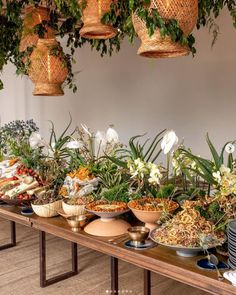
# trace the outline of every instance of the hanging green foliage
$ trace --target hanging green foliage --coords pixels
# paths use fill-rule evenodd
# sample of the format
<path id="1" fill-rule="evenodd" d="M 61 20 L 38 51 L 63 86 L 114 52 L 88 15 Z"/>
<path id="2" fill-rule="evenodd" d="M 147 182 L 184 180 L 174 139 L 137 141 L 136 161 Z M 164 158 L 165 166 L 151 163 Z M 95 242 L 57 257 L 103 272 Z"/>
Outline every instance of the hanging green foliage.
<path id="1" fill-rule="evenodd" d="M 30 64 L 22 61 L 22 57 L 29 56 L 34 48 L 28 48 L 26 52 L 19 53 L 19 46 L 22 34 L 23 26 L 23 9 L 29 5 L 40 6 L 47 6 L 50 10 L 50 20 L 47 24 L 43 23 L 35 26 L 34 31 L 41 37 L 44 33 L 45 24 L 49 26 L 55 31 L 56 35 L 66 40 L 69 51 L 66 55 L 69 73 L 66 82 L 69 87 L 76 91 L 72 66 L 74 62 L 73 56 L 77 48 L 82 47 L 85 43 L 89 44 L 91 48 L 99 52 L 101 56 L 109 55 L 120 50 L 122 41 L 127 36 L 131 43 L 137 35 L 134 29 L 132 21 L 132 14 L 136 13 L 141 20 L 146 24 L 149 36 L 152 36 L 156 29 L 159 29 L 163 37 L 168 36 L 175 42 L 179 42 L 181 45 L 188 46 L 193 54 L 197 52 L 194 46 L 195 40 L 194 35 L 185 36 L 177 21 L 173 19 L 164 20 L 159 13 L 157 9 L 150 9 L 150 4 L 151 0 L 120 0 L 112 2 L 110 11 L 102 16 L 102 22 L 106 24 L 110 24 L 118 30 L 118 34 L 114 38 L 106 40 L 86 39 L 81 37 L 80 30 L 83 24 L 82 19 L 83 10 L 86 6 L 86 0 L 50 0 L 46 1 L 34 0 L 22 0 L 18 1 L 10 0 L 0 1 L 0 71 L 2 71 L 5 65 L 9 62 L 13 63 L 16 67 L 17 74 L 27 74 L 27 68 Z M 227 9 L 231 15 L 234 27 L 236 27 L 236 0 L 198 0 L 198 7 L 199 10 L 198 15 L 197 28 L 208 26 L 213 35 L 213 44 L 215 43 L 219 30 L 216 20 L 223 9 Z M 0 90 L 4 85 L 0 79 Z"/>

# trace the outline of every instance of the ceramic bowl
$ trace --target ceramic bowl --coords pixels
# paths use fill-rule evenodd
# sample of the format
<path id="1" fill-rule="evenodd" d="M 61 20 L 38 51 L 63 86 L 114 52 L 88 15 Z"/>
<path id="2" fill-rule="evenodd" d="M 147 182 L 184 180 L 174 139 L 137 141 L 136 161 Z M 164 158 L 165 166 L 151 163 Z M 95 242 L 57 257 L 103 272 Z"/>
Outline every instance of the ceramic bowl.
<path id="1" fill-rule="evenodd" d="M 136 218 L 145 223 L 145 227 L 149 228 L 151 230 L 155 229 L 157 227 L 157 223 L 156 223 L 160 218 L 162 215 L 163 211 L 151 211 L 139 210 L 134 208 L 130 206 L 130 202 L 129 201 L 128 206 L 136 217 Z M 175 205 L 172 210 L 169 211 L 169 213 L 173 213 L 179 206 L 178 204 L 173 202 Z"/>
<path id="2" fill-rule="evenodd" d="M 32 208 L 36 215 L 41 216 L 39 217 L 44 217 L 48 218 L 49 217 L 53 217 L 58 215 L 58 210 L 61 209 L 62 205 L 62 201 L 60 200 L 56 201 L 55 202 L 43 205 L 36 205 L 32 203 L 31 204 Z"/>
<path id="3" fill-rule="evenodd" d="M 67 201 L 65 200 L 63 200 L 62 205 L 63 210 L 66 215 L 75 216 L 79 215 L 83 215 L 85 212 L 85 205 L 73 205 L 67 204 Z"/>
<path id="4" fill-rule="evenodd" d="M 98 216 L 102 218 L 100 219 L 109 219 L 114 218 L 129 211 L 129 210 L 130 209 L 121 211 L 107 212 L 95 211 L 87 209 L 85 210 L 90 213 Z"/>

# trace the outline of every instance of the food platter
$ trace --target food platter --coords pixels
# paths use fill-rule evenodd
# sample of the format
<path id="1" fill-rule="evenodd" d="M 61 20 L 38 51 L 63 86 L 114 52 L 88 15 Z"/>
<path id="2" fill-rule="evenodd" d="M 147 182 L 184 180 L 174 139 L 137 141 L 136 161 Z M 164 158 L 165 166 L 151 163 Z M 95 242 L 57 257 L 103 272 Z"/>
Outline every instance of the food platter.
<path id="1" fill-rule="evenodd" d="M 187 257 L 193 257 L 198 255 L 206 249 L 209 249 L 214 248 L 220 244 L 214 245 L 210 245 L 206 248 L 203 249 L 203 247 L 187 247 L 176 245 L 169 245 L 158 241 L 156 237 L 156 236 L 161 229 L 162 228 L 160 228 L 153 230 L 150 234 L 150 238 L 156 243 L 162 246 L 167 247 L 175 251 L 178 256 Z M 226 241 L 226 238 L 225 239 Z"/>

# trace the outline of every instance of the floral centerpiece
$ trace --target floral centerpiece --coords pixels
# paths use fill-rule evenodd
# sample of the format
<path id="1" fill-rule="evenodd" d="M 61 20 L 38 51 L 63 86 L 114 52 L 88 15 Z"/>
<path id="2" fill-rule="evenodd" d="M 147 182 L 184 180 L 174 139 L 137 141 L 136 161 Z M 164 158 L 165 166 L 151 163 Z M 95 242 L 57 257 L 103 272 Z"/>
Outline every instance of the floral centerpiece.
<path id="1" fill-rule="evenodd" d="M 207 142 L 212 156 L 211 160 L 203 158 L 194 154 L 188 150 L 181 148 L 180 151 L 183 157 L 194 162 L 194 166 L 188 170 L 195 173 L 210 185 L 211 189 L 205 197 L 201 198 L 201 203 L 197 208 L 202 216 L 212 221 L 216 224 L 218 229 L 225 229 L 227 224 L 230 219 L 236 219 L 236 191 L 235 187 L 236 183 L 236 174 L 235 163 L 232 155 L 235 149 L 234 145 L 234 141 L 227 142 L 223 147 L 219 154 L 216 150 L 208 135 L 207 136 Z M 187 177 L 191 180 L 190 174 L 188 172 Z M 225 161 L 225 153 L 227 156 L 227 161 Z M 185 174 L 187 169 L 182 169 Z"/>
<path id="2" fill-rule="evenodd" d="M 130 199 L 134 199 L 129 202 L 128 205 L 136 217 L 143 222 L 145 222 L 146 226 L 152 229 L 157 226 L 156 222 L 166 214 L 171 214 L 178 208 L 178 204 L 171 200 L 174 187 L 171 186 L 171 191 L 169 195 L 163 194 L 165 188 L 170 188 L 168 181 L 168 173 L 169 165 L 166 169 L 160 164 L 155 163 L 163 149 L 167 154 L 176 143 L 177 139 L 176 134 L 174 140 L 171 136 L 173 131 L 167 132 L 163 130 L 154 138 L 148 146 L 147 145 L 148 139 L 142 144 L 138 141 L 141 136 L 135 136 L 130 139 L 128 149 L 124 149 L 120 150 L 119 157 L 110 159 L 115 163 L 123 168 L 129 176 L 129 191 Z"/>

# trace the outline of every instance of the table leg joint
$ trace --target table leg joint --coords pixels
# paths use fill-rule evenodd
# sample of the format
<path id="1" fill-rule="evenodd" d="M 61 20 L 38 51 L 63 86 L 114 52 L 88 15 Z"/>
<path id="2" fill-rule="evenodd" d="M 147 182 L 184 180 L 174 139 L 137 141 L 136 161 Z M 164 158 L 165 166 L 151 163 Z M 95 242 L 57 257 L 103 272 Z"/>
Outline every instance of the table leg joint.
<path id="1" fill-rule="evenodd" d="M 72 266 L 72 270 L 62 274 L 56 276 L 49 279 L 46 278 L 46 239 L 45 232 L 41 231 L 39 231 L 39 240 L 40 264 L 40 287 L 46 287 L 53 284 L 61 281 L 76 275 L 78 274 L 78 267 L 77 256 L 78 258 L 77 249 L 77 244 L 72 242 L 71 243 Z"/>

